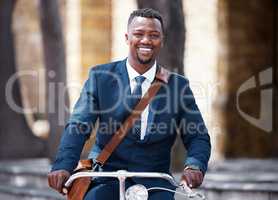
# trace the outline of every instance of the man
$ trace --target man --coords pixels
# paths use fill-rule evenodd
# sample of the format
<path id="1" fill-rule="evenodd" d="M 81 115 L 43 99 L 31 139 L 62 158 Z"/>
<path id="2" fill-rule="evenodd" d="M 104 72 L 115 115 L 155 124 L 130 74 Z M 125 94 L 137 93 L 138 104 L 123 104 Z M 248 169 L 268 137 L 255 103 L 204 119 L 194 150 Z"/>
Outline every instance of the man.
<path id="1" fill-rule="evenodd" d="M 97 66 L 91 69 L 90 74 L 63 134 L 57 157 L 48 176 L 50 186 L 60 192 L 63 184 L 76 166 L 85 141 L 89 138 L 92 128 L 98 118 L 99 126 L 95 144 L 88 156 L 94 160 L 111 138 L 114 133 L 129 115 L 134 106 L 131 102 L 135 94 L 140 96 L 144 95 L 154 80 L 156 72 L 161 68 L 155 61 L 163 44 L 164 31 L 162 18 L 156 10 L 146 8 L 134 11 L 129 17 L 127 32 L 125 36 L 129 49 L 128 57 L 124 60 Z M 207 164 L 210 156 L 210 139 L 200 113 L 196 104 L 187 79 L 172 72 L 169 79 L 165 81 L 155 97 L 142 113 L 140 118 L 136 121 L 134 126 L 112 154 L 101 170 L 106 171 L 115 171 L 121 169 L 132 171 L 144 172 L 148 171 L 169 173 L 171 148 L 174 142 L 178 132 L 187 150 L 187 157 L 185 161 L 185 168 L 180 182 L 192 188 L 200 186 L 207 168 Z M 85 200 L 118 199 L 118 184 L 116 180 L 102 178 L 94 181 L 86 195 Z M 131 178 L 127 180 L 127 187 L 136 184 L 144 184 L 147 188 L 157 186 L 171 188 L 170 184 L 163 180 Z M 154 191 L 149 194 L 149 200 L 168 200 L 173 199 L 173 194 L 165 191 Z"/>

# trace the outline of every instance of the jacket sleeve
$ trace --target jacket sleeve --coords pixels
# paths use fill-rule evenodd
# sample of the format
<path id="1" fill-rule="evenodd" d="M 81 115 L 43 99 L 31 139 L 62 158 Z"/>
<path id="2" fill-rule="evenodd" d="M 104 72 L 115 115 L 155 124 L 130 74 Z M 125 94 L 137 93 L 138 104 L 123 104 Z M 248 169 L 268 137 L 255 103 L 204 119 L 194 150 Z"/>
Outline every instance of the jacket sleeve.
<path id="1" fill-rule="evenodd" d="M 187 154 L 184 165 L 191 165 L 198 166 L 205 175 L 205 171 L 206 172 L 211 151 L 211 146 L 209 134 L 200 112 L 196 103 L 192 92 L 189 86 L 189 82 L 185 78 L 185 80 L 181 87 L 180 105 L 179 120 L 179 125 L 181 137 L 185 147 L 187 151 Z"/>
<path id="2" fill-rule="evenodd" d="M 58 150 L 55 161 L 54 162 L 51 171 L 62 169 L 66 170 L 71 173 L 75 168 L 80 158 L 81 153 L 84 145 L 86 141 L 90 136 L 93 127 L 97 119 L 99 114 L 98 110 L 97 85 L 95 71 L 94 69 L 91 69 L 90 74 L 88 79 L 83 87 L 82 91 L 78 100 L 74 107 L 73 111 L 68 122 L 65 127 L 62 136 Z"/>

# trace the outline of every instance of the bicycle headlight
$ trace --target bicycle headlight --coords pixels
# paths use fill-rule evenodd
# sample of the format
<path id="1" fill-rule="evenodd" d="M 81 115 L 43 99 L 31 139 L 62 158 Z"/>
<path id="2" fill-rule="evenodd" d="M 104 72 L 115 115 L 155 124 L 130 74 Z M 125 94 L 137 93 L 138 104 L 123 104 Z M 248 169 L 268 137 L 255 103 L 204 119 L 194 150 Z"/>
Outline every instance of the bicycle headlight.
<path id="1" fill-rule="evenodd" d="M 148 192 L 146 187 L 140 184 L 139 184 L 131 186 L 127 189 L 125 194 L 126 200 L 147 200 L 148 198 Z"/>

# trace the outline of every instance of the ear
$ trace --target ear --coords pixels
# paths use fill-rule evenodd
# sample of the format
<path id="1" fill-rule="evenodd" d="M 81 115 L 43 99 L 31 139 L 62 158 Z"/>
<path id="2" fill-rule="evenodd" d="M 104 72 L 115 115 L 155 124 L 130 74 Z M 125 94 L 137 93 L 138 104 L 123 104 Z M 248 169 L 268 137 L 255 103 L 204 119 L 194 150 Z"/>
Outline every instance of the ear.
<path id="1" fill-rule="evenodd" d="M 127 45 L 129 40 L 128 34 L 129 33 L 125 33 L 125 41 Z"/>
<path id="2" fill-rule="evenodd" d="M 162 38 L 161 47 L 163 47 L 165 42 L 164 37 L 164 35 L 162 35 Z"/>

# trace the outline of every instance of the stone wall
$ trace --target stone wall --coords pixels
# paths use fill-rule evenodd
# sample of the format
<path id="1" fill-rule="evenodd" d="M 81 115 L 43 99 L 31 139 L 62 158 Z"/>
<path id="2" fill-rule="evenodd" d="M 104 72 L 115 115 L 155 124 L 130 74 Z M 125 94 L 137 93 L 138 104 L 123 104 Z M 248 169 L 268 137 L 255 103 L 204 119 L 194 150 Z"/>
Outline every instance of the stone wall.
<path id="1" fill-rule="evenodd" d="M 274 20 L 274 9 L 277 17 L 277 9 L 272 0 L 260 1 L 251 0 L 243 1 L 238 0 L 232 1 L 212 0 L 208 2 L 183 0 L 186 18 L 187 34 L 185 62 L 187 76 L 191 79 L 192 85 L 196 90 L 195 95 L 213 136 L 214 148 L 219 141 L 223 141 L 220 152 L 217 148 L 214 152 L 220 153 L 215 157 L 221 157 L 221 152 L 227 157 L 278 157 L 277 112 L 278 114 L 277 97 L 278 93 L 274 91 L 276 98 L 274 107 L 271 109 L 270 99 L 266 97 L 260 97 L 262 91 L 272 88 L 275 83 L 276 90 L 278 77 L 277 62 L 278 57 L 276 47 L 278 35 L 273 33 L 278 26 L 278 19 Z M 103 63 L 125 55 L 126 49 L 120 49 L 124 45 L 124 37 L 117 32 L 123 26 L 123 32 L 126 23 L 122 16 L 129 17 L 122 13 L 128 9 L 132 11 L 136 6 L 134 0 L 122 7 L 119 1 L 103 0 L 80 0 L 81 24 L 81 68 L 81 80 L 85 80 L 88 75 L 88 69 L 96 64 Z M 20 69 L 30 69 L 34 70 L 43 69 L 43 57 L 38 15 L 38 1 L 19 0 L 14 15 L 14 30 L 16 38 L 17 58 L 17 63 Z M 255 83 L 259 85 L 259 74 L 270 67 L 276 75 L 273 80 L 273 84 L 268 84 L 262 87 L 257 87 L 238 94 L 240 87 L 250 78 L 254 77 Z M 38 89 L 37 79 L 26 78 L 23 82 L 24 87 L 29 89 L 25 93 L 28 97 L 31 107 L 35 106 L 44 101 L 44 91 Z M 266 117 L 261 115 L 262 99 L 266 100 L 266 107 L 271 110 L 276 110 L 272 117 L 266 113 Z M 272 130 L 263 130 L 258 127 L 260 118 L 265 118 L 264 124 L 273 121 Z M 61 14 L 65 15 L 65 1 L 61 0 Z M 251 124 L 246 117 L 250 119 L 257 119 L 257 124 Z M 62 19 L 65 25 L 70 16 Z M 65 35 L 70 34 L 65 26 Z M 216 112 L 220 112 L 220 117 L 216 116 Z M 264 82 L 271 82 L 270 77 Z M 115 24 L 112 28 L 112 19 Z M 213 127 L 217 128 L 214 133 Z M 112 36 L 114 41 L 112 45 Z"/>
<path id="2" fill-rule="evenodd" d="M 45 81 L 45 75 L 43 59 L 42 37 L 40 29 L 39 12 L 39 1 L 21 0 L 17 2 L 14 14 L 14 28 L 16 43 L 16 47 L 17 63 L 19 70 L 27 70 L 29 74 L 31 69 L 33 76 L 22 76 L 21 80 L 22 84 L 24 99 L 30 107 L 34 108 L 33 112 L 44 113 L 45 111 L 45 91 L 47 88 L 44 83 Z M 69 75 L 69 81 L 78 81 L 82 82 L 88 77 L 88 71 L 90 67 L 100 63 L 108 62 L 111 57 L 111 31 L 112 27 L 111 22 L 111 0 L 99 1 L 80 0 L 80 18 L 81 24 L 77 23 L 73 25 L 80 25 L 81 33 L 80 38 L 74 38 L 74 41 L 70 41 L 68 38 L 72 39 L 67 25 L 74 20 L 74 15 L 67 10 L 68 6 L 71 2 L 60 0 L 60 12 L 62 16 L 62 20 L 64 31 L 65 46 L 68 48 L 72 43 L 80 42 L 81 50 L 80 54 L 81 64 L 70 69 L 79 73 L 78 74 L 74 74 L 75 78 Z M 79 8 L 75 7 L 70 10 L 72 12 Z M 76 98 L 71 98 L 72 102 L 76 101 Z M 76 68 L 81 68 L 81 70 L 76 70 Z M 68 62 L 72 60 L 67 58 Z M 79 91 L 73 91 L 79 94 Z M 67 57 L 69 53 L 67 49 Z M 81 75 L 81 81 L 79 78 Z"/>
<path id="3" fill-rule="evenodd" d="M 16 5 L 13 16 L 13 27 L 15 39 L 16 59 L 17 65 L 19 72 L 26 71 L 26 75 L 22 75 L 20 79 L 22 84 L 21 87 L 25 102 L 28 98 L 28 103 L 30 108 L 34 108 L 33 111 L 36 112 L 40 109 L 39 108 L 43 109 L 45 105 L 39 105 L 40 101 L 40 104 L 44 104 L 45 100 L 45 95 L 44 90 L 40 89 L 40 86 L 45 87 L 44 80 L 44 76 L 38 76 L 44 68 L 43 59 L 42 36 L 41 37 L 38 4 L 38 3 L 34 1 L 24 0 L 19 0 Z M 39 78 L 43 81 L 41 83 Z"/>
<path id="4" fill-rule="evenodd" d="M 221 158 L 221 152 L 218 143 L 219 143 L 218 136 L 224 133 L 224 131 L 221 126 L 220 118 L 217 112 L 216 103 L 218 100 L 219 93 L 217 90 L 219 83 L 217 71 L 218 51 L 218 42 L 219 38 L 217 30 L 217 8 L 218 0 L 208 0 L 204 2 L 203 0 L 183 0 L 186 30 L 185 57 L 184 55 L 185 75 L 189 80 L 198 106 L 202 114 L 211 137 L 212 147 L 212 151 L 211 160 L 216 160 Z"/>
<path id="5" fill-rule="evenodd" d="M 39 1 L 31 0 L 18 0 L 13 14 L 13 30 L 15 39 L 16 61 L 19 77 L 21 84 L 21 91 L 23 98 L 24 107 L 30 108 L 33 114 L 34 112 L 38 118 L 43 118 L 46 111 L 46 99 L 45 95 L 47 88 L 45 84 L 45 69 L 43 57 L 42 35 L 40 25 Z M 60 12 L 64 31 L 65 29 L 65 0 L 59 0 Z"/>
<path id="6" fill-rule="evenodd" d="M 125 41 L 125 36 L 124 36 L 127 30 L 127 24 L 129 16 L 129 15 L 133 10 L 137 9 L 137 4 L 136 0 L 130 0 L 126 1 L 123 5 L 123 2 L 118 0 L 111 0 L 112 2 L 112 40 L 111 59 L 114 60 L 125 59 L 128 53 L 128 46 Z"/>
<path id="7" fill-rule="evenodd" d="M 81 55 L 82 53 L 81 62 L 83 69 L 82 74 L 82 78 L 85 79 L 88 77 L 88 71 L 91 66 L 102 63 L 109 62 L 111 57 L 111 0 L 81 0 Z"/>
<path id="8" fill-rule="evenodd" d="M 255 1 L 251 0 L 245 1 L 236 0 L 234 1 L 219 1 L 218 8 L 218 18 L 220 41 L 220 51 L 218 67 L 218 73 L 223 83 L 220 87 L 223 101 L 222 116 L 224 120 L 224 124 L 227 134 L 223 137 L 224 141 L 223 149 L 225 157 L 278 157 L 278 136 L 270 122 L 277 123 L 270 114 L 274 111 L 272 103 L 273 99 L 268 92 L 273 91 L 272 76 L 272 72 L 278 69 L 274 65 L 277 58 L 274 54 L 275 50 L 274 39 L 274 30 L 277 29 L 277 25 L 274 26 L 274 6 L 272 0 L 260 1 Z"/>

